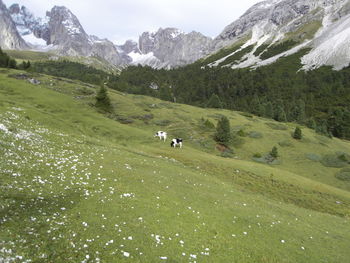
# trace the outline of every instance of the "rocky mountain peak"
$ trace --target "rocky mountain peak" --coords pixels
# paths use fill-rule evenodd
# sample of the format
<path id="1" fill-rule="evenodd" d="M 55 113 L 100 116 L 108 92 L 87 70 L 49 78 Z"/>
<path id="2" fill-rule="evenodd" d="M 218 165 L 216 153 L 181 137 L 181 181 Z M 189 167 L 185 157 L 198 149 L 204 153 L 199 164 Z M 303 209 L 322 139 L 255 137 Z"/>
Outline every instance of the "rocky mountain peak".
<path id="1" fill-rule="evenodd" d="M 28 47 L 24 40 L 23 40 L 18 32 L 9 12 L 5 4 L 0 0 L 0 44 L 1 48 L 6 49 L 24 49 L 28 48 Z"/>
<path id="2" fill-rule="evenodd" d="M 80 41 L 84 41 L 84 42 L 88 41 L 88 36 L 81 25 L 77 17 L 67 8 L 63 6 L 54 6 L 49 13 L 47 11 L 47 17 L 49 17 L 49 25 L 51 33 L 49 44 L 59 45 L 68 41 L 69 42 L 73 38 Z"/>
<path id="3" fill-rule="evenodd" d="M 42 39 L 43 45 L 45 45 L 49 40 L 49 30 L 47 22 L 48 22 L 48 18 L 46 16 L 44 19 L 36 17 L 29 9 L 24 6 L 19 7 L 19 4 L 14 4 L 9 7 L 9 12 L 15 24 L 20 35 L 25 37 L 27 41 L 35 38 Z"/>
<path id="4" fill-rule="evenodd" d="M 127 54 L 131 53 L 129 52 L 141 53 L 140 48 L 139 50 L 138 43 L 136 41 L 132 40 L 127 40 L 123 45 L 117 46 Z"/>
<path id="5" fill-rule="evenodd" d="M 199 33 L 192 32 L 187 34 L 176 28 L 160 28 L 155 32 L 144 32 L 139 38 L 139 48 L 142 54 L 152 54 L 159 62 L 163 66 L 179 66 L 191 63 L 208 54 L 210 45 L 212 41 L 212 39 Z"/>
<path id="6" fill-rule="evenodd" d="M 347 65 L 350 61 L 350 53 L 348 48 L 350 41 L 348 26 L 350 22 L 350 0 L 268 0 L 256 4 L 249 9 L 237 20 L 226 27 L 218 37 L 213 41 L 212 50 L 216 51 L 224 47 L 239 47 L 231 53 L 209 65 L 210 66 L 224 65 L 226 67 L 238 68 L 241 67 L 257 67 L 268 64 L 273 63 L 281 57 L 293 54 L 302 49 L 308 48 L 313 50 L 310 53 L 302 58 L 302 63 L 306 64 L 303 68 L 308 69 L 318 67 L 322 65 L 332 65 L 335 69 L 339 69 Z M 240 51 L 239 59 L 236 61 L 232 61 L 232 56 Z M 331 44 L 328 38 L 332 39 Z"/>
<path id="7" fill-rule="evenodd" d="M 18 5 L 20 4 L 14 3 L 16 4 L 12 4 L 8 9 L 10 13 L 11 14 L 19 14 L 21 10 L 20 6 Z"/>

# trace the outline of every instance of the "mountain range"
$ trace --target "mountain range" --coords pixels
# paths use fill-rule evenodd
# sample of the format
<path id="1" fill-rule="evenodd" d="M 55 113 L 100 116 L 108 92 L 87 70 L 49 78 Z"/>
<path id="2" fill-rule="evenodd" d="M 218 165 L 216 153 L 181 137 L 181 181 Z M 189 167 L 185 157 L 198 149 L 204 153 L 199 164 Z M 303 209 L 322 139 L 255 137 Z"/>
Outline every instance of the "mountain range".
<path id="1" fill-rule="evenodd" d="M 337 70 L 347 66 L 350 61 L 350 0 L 267 0 L 256 4 L 246 11 L 240 18 L 229 25 L 214 39 L 205 36 L 198 32 L 185 33 L 175 28 L 161 28 L 155 32 L 145 32 L 140 35 L 138 43 L 131 40 L 122 45 L 116 45 L 111 41 L 90 35 L 85 31 L 78 19 L 68 8 L 61 6 L 55 6 L 42 18 L 37 17 L 25 7 L 14 4 L 8 8 L 0 1 L 0 44 L 3 49 L 28 49 L 53 52 L 58 55 L 72 57 L 97 57 L 117 67 L 123 67 L 129 65 L 146 65 L 156 68 L 169 68 L 187 65 L 196 61 L 202 59 L 207 67 L 220 66 L 235 68 L 256 67 L 273 63 L 282 56 L 287 56 L 307 47 L 308 53 L 300 59 L 305 70 L 317 68 L 323 65 L 328 65 Z"/>

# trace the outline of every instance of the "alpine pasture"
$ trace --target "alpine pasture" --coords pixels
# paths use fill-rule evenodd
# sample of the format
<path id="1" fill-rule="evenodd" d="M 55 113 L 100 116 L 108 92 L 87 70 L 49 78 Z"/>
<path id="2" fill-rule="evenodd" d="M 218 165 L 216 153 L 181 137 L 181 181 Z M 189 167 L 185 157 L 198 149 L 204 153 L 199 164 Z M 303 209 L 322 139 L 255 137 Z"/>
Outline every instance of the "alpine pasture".
<path id="1" fill-rule="evenodd" d="M 34 75 L 41 83 L 37 86 L 17 77 L 20 71 L 12 70 L 0 70 L 0 262 L 277 262 L 348 262 L 350 257 L 350 179 L 335 176 L 349 167 L 350 142 L 322 136 L 302 126 L 303 139 L 297 141 L 291 137 L 296 125 L 292 123 L 281 123 L 238 112 L 200 108 L 161 101 L 153 98 L 108 90 L 114 110 L 114 114 L 102 114 L 93 105 L 98 87 L 75 81 L 41 75 Z M 217 149 L 213 136 L 215 128 L 204 123 L 216 124 L 221 115 L 228 116 L 234 138 L 230 147 L 234 150 L 227 156 Z M 259 157 L 266 155 L 273 146 L 277 147 L 279 155 L 275 164 L 264 163 Z M 171 138 L 183 138 L 183 148 L 170 148 Z M 166 143 L 153 136 L 158 130 L 167 131 L 168 137 Z"/>

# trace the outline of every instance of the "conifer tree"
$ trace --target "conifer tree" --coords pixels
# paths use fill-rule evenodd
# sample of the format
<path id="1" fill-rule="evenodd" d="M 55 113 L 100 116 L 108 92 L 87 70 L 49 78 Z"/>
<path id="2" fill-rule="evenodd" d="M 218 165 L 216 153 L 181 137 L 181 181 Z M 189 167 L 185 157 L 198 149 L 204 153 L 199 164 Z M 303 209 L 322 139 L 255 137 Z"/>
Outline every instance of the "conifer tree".
<path id="1" fill-rule="evenodd" d="M 315 130 L 317 125 L 315 120 L 312 116 L 307 122 L 307 127 L 308 127 Z"/>
<path id="2" fill-rule="evenodd" d="M 9 58 L 7 67 L 10 68 L 16 69 L 17 68 L 17 64 L 16 60 L 12 59 L 10 59 Z"/>
<path id="3" fill-rule="evenodd" d="M 257 94 L 254 94 L 253 98 L 250 103 L 250 112 L 257 115 L 261 116 L 260 113 L 260 102 L 259 98 Z"/>
<path id="4" fill-rule="evenodd" d="M 323 135 L 329 136 L 328 128 L 327 123 L 327 121 L 326 120 L 322 120 L 316 127 L 316 129 L 315 129 L 317 133 L 319 133 Z"/>
<path id="5" fill-rule="evenodd" d="M 274 146 L 271 151 L 270 154 L 270 156 L 276 159 L 279 155 L 278 154 L 278 150 L 276 146 Z"/>
<path id="6" fill-rule="evenodd" d="M 274 112 L 272 103 L 269 100 L 265 106 L 265 116 L 268 118 L 273 118 L 274 116 Z"/>
<path id="7" fill-rule="evenodd" d="M 112 110 L 112 105 L 110 101 L 110 99 L 108 95 L 107 90 L 105 86 L 106 85 L 101 85 L 101 86 L 96 96 L 96 101 L 95 106 L 100 109 L 107 112 L 111 112 Z"/>
<path id="8" fill-rule="evenodd" d="M 294 132 L 293 134 L 293 138 L 298 140 L 302 139 L 302 132 L 300 128 L 301 127 L 296 127 Z"/>
<path id="9" fill-rule="evenodd" d="M 282 105 L 278 105 L 278 106 L 275 113 L 275 120 L 281 122 L 285 122 L 287 120 L 286 115 L 284 109 Z"/>
<path id="10" fill-rule="evenodd" d="M 226 116 L 222 116 L 220 120 L 218 122 L 216 128 L 216 132 L 214 136 L 214 138 L 217 142 L 227 146 L 229 143 L 231 139 L 231 137 L 230 124 L 228 119 Z"/>
<path id="11" fill-rule="evenodd" d="M 221 108 L 223 107 L 222 103 L 220 99 L 217 94 L 212 94 L 207 104 L 207 107 L 210 108 Z"/>
<path id="12" fill-rule="evenodd" d="M 298 113 L 296 117 L 297 122 L 302 123 L 304 122 L 306 118 L 305 109 L 305 102 L 301 99 L 299 99 L 297 105 L 298 109 Z"/>

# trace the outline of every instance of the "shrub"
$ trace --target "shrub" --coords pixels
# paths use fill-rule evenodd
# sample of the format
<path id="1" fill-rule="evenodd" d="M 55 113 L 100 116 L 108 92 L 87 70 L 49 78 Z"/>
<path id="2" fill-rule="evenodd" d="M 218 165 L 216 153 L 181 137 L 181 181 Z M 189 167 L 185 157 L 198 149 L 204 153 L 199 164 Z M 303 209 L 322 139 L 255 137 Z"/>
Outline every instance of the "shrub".
<path id="1" fill-rule="evenodd" d="M 338 153 L 338 159 L 341 161 L 346 162 L 350 164 L 350 155 L 349 155 L 345 153 Z"/>
<path id="2" fill-rule="evenodd" d="M 162 126 L 167 126 L 172 122 L 169 120 L 155 120 L 154 123 L 155 125 Z"/>
<path id="3" fill-rule="evenodd" d="M 340 168 L 345 167 L 348 163 L 345 161 L 344 160 L 342 156 L 344 154 L 339 154 L 340 153 L 336 154 L 328 154 L 323 156 L 321 162 L 324 166 L 329 167 Z"/>
<path id="4" fill-rule="evenodd" d="M 338 173 L 336 173 L 335 177 L 340 180 L 345 181 L 350 181 L 350 168 L 345 168 L 341 169 Z"/>
<path id="5" fill-rule="evenodd" d="M 210 130 L 215 128 L 215 125 L 208 119 L 201 118 L 200 121 L 200 127 L 203 129 Z"/>
<path id="6" fill-rule="evenodd" d="M 293 138 L 298 140 L 302 139 L 302 132 L 300 128 L 298 127 L 296 127 L 292 136 Z"/>
<path id="7" fill-rule="evenodd" d="M 240 129 L 237 133 L 238 136 L 242 137 L 246 137 L 248 135 L 243 131 L 245 130 Z"/>
<path id="8" fill-rule="evenodd" d="M 262 154 L 260 153 L 256 153 L 252 156 L 255 158 L 262 158 Z"/>
<path id="9" fill-rule="evenodd" d="M 110 118 L 115 120 L 123 124 L 130 124 L 134 122 L 135 121 L 127 117 L 123 116 L 116 115 L 112 115 L 108 117 L 110 117 Z"/>
<path id="10" fill-rule="evenodd" d="M 216 128 L 215 127 L 215 125 L 211 122 L 209 121 L 211 120 L 206 119 L 204 123 L 204 126 L 210 129 Z"/>
<path id="11" fill-rule="evenodd" d="M 222 152 L 220 156 L 226 158 L 233 158 L 233 155 L 234 153 L 232 149 L 228 149 L 228 148 L 226 149 Z"/>

